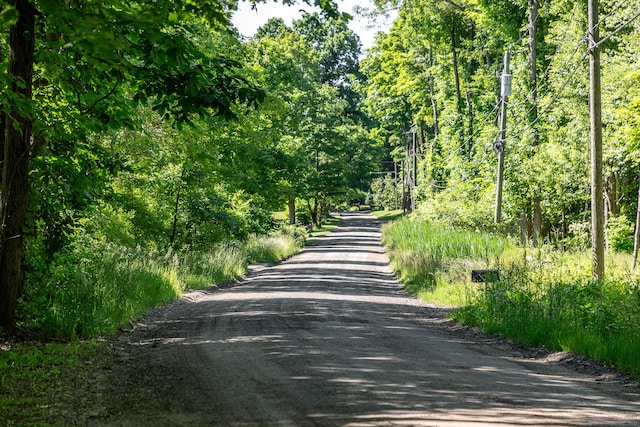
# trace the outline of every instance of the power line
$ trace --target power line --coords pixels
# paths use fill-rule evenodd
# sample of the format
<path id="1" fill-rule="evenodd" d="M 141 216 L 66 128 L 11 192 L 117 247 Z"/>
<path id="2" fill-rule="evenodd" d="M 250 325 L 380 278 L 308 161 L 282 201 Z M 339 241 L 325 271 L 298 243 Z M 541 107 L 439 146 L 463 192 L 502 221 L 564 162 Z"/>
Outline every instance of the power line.
<path id="1" fill-rule="evenodd" d="M 607 41 L 628 26 L 636 19 L 640 16 L 640 11 L 639 11 L 630 19 L 620 26 L 610 34 L 607 36 L 603 38 L 597 43 L 592 46 L 591 49 L 599 48 L 603 43 Z"/>

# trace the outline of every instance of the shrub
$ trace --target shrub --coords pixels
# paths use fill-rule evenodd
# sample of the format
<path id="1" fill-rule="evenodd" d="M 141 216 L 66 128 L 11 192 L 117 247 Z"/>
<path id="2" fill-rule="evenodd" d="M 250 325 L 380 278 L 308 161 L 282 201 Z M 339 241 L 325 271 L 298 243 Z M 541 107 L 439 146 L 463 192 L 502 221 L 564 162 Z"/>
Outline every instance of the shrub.
<path id="1" fill-rule="evenodd" d="M 607 221 L 607 226 L 608 238 L 611 249 L 617 252 L 631 252 L 633 249 L 633 237 L 634 225 L 627 218 L 624 214 L 621 214 L 616 216 L 610 216 Z"/>

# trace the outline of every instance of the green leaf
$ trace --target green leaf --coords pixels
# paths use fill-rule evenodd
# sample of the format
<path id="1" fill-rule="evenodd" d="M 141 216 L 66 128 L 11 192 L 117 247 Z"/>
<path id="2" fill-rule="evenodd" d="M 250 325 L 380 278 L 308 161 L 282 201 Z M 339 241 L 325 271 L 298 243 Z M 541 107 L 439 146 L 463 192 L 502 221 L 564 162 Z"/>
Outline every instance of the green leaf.
<path id="1" fill-rule="evenodd" d="M 6 8 L 0 12 L 0 25 L 12 25 L 16 23 L 19 17 L 19 13 L 15 7 L 5 6 Z"/>

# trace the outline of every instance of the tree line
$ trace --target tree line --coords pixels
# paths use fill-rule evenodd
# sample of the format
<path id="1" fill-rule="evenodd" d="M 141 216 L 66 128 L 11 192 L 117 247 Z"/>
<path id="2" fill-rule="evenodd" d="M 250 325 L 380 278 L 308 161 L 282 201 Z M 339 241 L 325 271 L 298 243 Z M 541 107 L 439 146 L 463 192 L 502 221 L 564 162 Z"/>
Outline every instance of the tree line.
<path id="1" fill-rule="evenodd" d="M 280 20 L 272 20 L 251 40 L 244 40 L 229 22 L 236 3 L 223 1 L 181 1 L 9 0 L 0 2 L 0 43 L 2 79 L 0 150 L 2 170 L 0 190 L 0 326 L 11 333 L 18 324 L 35 324 L 42 310 L 54 310 L 51 292 L 64 292 L 81 265 L 107 251 L 125 254 L 147 253 L 166 262 L 185 252 L 205 252 L 220 241 L 241 240 L 254 233 L 261 234 L 279 226 L 271 213 L 289 205 L 292 224 L 297 212 L 317 225 L 328 208 L 368 188 L 369 170 L 374 169 L 379 149 L 369 136 L 368 119 L 361 111 L 358 64 L 360 43 L 333 1 L 307 1 L 321 7 L 321 12 L 305 15 L 290 28 Z"/>
<path id="2" fill-rule="evenodd" d="M 502 230 L 519 235 L 522 242 L 536 246 L 549 243 L 567 249 L 588 247 L 590 238 L 589 99 L 588 55 L 593 43 L 589 39 L 587 2 L 531 0 L 523 1 L 453 0 L 377 1 L 381 9 L 397 8 L 399 15 L 389 33 L 381 36 L 360 66 L 366 77 L 365 111 L 377 120 L 379 132 L 385 135 L 393 152 L 393 160 L 405 162 L 406 132 L 417 132 L 418 185 L 416 189 L 418 209 L 423 215 L 474 228 L 491 227 L 495 196 L 498 142 L 505 146 L 505 174 Z M 600 32 L 604 149 L 604 190 L 607 247 L 612 251 L 632 249 L 638 202 L 638 145 L 640 133 L 640 59 L 637 54 L 640 41 L 639 11 L 635 2 L 602 0 L 599 5 L 599 20 L 595 26 Z M 507 103 L 506 140 L 498 141 L 500 82 L 505 52 L 511 52 L 512 91 Z M 389 188 L 379 182 L 378 188 Z"/>

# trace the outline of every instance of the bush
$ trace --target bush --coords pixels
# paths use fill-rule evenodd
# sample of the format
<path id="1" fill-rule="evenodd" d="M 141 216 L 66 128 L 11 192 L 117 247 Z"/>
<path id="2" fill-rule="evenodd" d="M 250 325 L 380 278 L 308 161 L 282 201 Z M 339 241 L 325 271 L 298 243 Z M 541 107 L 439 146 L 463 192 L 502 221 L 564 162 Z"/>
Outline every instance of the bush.
<path id="1" fill-rule="evenodd" d="M 617 252 L 631 252 L 633 249 L 633 237 L 634 225 L 627 218 L 624 214 L 622 214 L 615 216 L 610 216 L 607 221 L 607 229 L 610 248 Z"/>
<path id="2" fill-rule="evenodd" d="M 186 288 L 196 289 L 235 279 L 245 273 L 248 263 L 274 262 L 290 256 L 304 246 L 307 233 L 303 227 L 287 226 L 277 233 L 267 236 L 253 236 L 243 242 L 230 242 L 213 245 L 207 250 L 195 250 L 191 248 L 178 251 L 169 259 L 156 252 L 128 248 L 124 246 L 100 241 L 79 230 L 70 237 L 72 244 L 64 251 L 59 252 L 49 264 L 39 255 L 39 248 L 42 244 L 39 239 L 31 239 L 28 246 L 29 274 L 25 295 L 20 301 L 19 312 L 20 326 L 38 330 L 44 337 L 55 338 L 95 337 L 113 330 L 154 307 L 180 297 Z"/>
<path id="3" fill-rule="evenodd" d="M 391 210 L 395 209 L 398 202 L 399 195 L 399 191 L 396 186 L 396 182 L 393 178 L 391 173 L 390 173 L 383 177 L 379 177 L 374 179 L 371 185 L 371 198 L 368 198 L 366 204 L 370 204 L 374 206 L 382 208 L 386 210 Z"/>
<path id="4" fill-rule="evenodd" d="M 296 209 L 296 224 L 304 226 L 308 225 L 312 223 L 311 217 L 309 213 L 306 209 Z"/>

